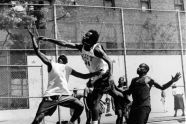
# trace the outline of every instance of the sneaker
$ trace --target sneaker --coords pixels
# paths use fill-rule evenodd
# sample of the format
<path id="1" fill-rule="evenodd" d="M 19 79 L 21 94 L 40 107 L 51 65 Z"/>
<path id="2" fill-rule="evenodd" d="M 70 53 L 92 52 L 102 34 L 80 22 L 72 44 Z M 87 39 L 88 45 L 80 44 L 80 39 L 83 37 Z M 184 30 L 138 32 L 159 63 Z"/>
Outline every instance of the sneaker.
<path id="1" fill-rule="evenodd" d="M 73 123 L 69 121 L 67 124 L 75 124 Z"/>

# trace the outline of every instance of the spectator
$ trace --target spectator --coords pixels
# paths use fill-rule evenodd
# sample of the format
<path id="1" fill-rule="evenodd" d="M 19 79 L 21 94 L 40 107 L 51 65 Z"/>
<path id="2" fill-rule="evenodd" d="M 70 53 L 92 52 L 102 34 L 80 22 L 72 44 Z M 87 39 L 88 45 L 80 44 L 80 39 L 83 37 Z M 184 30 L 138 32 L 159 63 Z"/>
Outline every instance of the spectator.
<path id="1" fill-rule="evenodd" d="M 160 101 L 162 102 L 164 112 L 167 112 L 166 101 L 166 94 L 164 90 L 162 90 L 161 93 L 161 97 Z"/>
<path id="2" fill-rule="evenodd" d="M 106 94 L 105 102 L 106 104 L 107 109 L 106 107 L 106 112 L 105 116 L 112 116 L 111 111 L 110 113 L 111 104 L 111 100 L 108 96 L 108 94 Z"/>
<path id="3" fill-rule="evenodd" d="M 182 111 L 182 116 L 185 116 L 184 107 L 183 94 L 184 93 L 179 91 L 181 90 L 178 90 L 177 86 L 174 84 L 172 87 L 173 93 L 172 91 L 174 98 L 174 109 L 175 113 L 174 116 L 175 118 L 177 116 L 177 112 L 180 108 Z"/>

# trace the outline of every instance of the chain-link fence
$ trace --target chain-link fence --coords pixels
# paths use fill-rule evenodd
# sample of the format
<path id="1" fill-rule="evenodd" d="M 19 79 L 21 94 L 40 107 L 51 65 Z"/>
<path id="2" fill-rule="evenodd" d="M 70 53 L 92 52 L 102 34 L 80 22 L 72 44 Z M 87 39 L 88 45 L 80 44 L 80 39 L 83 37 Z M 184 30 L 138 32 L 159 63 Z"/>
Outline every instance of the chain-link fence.
<path id="1" fill-rule="evenodd" d="M 125 68 L 118 67 L 118 69 L 124 70 L 126 78 L 128 78 L 128 74 L 131 66 L 127 66 L 132 62 L 128 56 L 133 55 L 138 56 L 147 55 L 151 56 L 158 55 L 162 55 L 167 56 L 172 55 L 176 55 L 176 60 L 180 60 L 176 66 L 181 69 L 183 80 L 185 83 L 185 53 L 186 41 L 185 28 L 186 30 L 185 21 L 186 21 L 185 12 L 163 10 L 165 11 L 157 10 L 145 10 L 128 8 L 130 9 L 117 7 L 114 9 L 109 7 L 72 5 L 62 5 L 60 4 L 52 6 L 46 5 L 31 4 L 25 7 L 24 11 L 27 15 L 35 17 L 37 19 L 35 22 L 37 29 L 37 33 L 42 36 L 66 40 L 73 43 L 80 43 L 84 34 L 90 29 L 94 29 L 98 31 L 100 35 L 99 41 L 103 46 L 109 55 L 119 56 L 123 56 L 124 60 L 121 62 Z M 34 72 L 41 72 L 34 67 L 31 67 L 27 67 L 18 66 L 16 67 L 1 66 L 0 73 L 1 84 L 0 91 L 1 98 L 0 99 L 1 104 L 0 109 L 5 109 L 28 108 L 33 104 L 34 106 L 34 101 L 31 103 L 29 97 L 38 97 L 43 96 L 28 89 L 33 89 L 37 86 L 33 85 L 29 86 L 28 79 L 28 72 L 29 68 Z M 30 37 L 26 29 L 16 27 L 5 30 L 1 30 L 0 45 L 0 65 L 28 65 L 28 56 L 36 55 L 33 50 Z M 79 55 L 80 53 L 75 50 L 62 47 L 46 42 L 40 42 L 40 50 L 47 55 L 52 56 L 57 55 L 62 53 L 68 55 Z M 12 8 L 12 6 L 4 6 L 0 8 L 2 14 L 5 8 Z M 37 83 L 38 87 L 41 88 L 42 84 Z M 32 82 L 37 82 L 34 78 Z M 41 94 L 41 89 L 37 91 Z M 184 83 L 180 86 L 185 87 Z M 40 67 L 36 68 L 40 70 Z"/>
<path id="2" fill-rule="evenodd" d="M 184 35 L 185 29 L 185 17 L 184 12 L 181 13 L 177 11 L 157 11 L 159 10 L 144 11 L 137 9 L 130 9 L 116 8 L 114 11 L 113 8 L 96 7 L 82 6 L 66 6 L 62 5 L 48 6 L 43 6 L 39 8 L 37 4 L 33 5 L 36 9 L 28 9 L 31 5 L 26 8 L 26 14 L 34 17 L 38 20 L 35 22 L 38 30 L 38 34 L 53 38 L 56 36 L 56 38 L 66 40 L 70 42 L 81 42 L 82 36 L 90 29 L 95 29 L 99 32 L 100 36 L 99 40 L 107 50 L 123 50 L 125 44 L 128 54 L 137 54 L 135 53 L 130 53 L 130 51 L 135 51 L 144 50 L 160 52 L 165 51 L 181 51 L 180 38 L 183 42 L 183 46 L 185 46 L 185 39 Z M 14 28 L 10 30 L 10 32 L 5 31 L 3 35 L 9 35 L 8 40 L 1 43 L 3 49 L 32 49 L 29 35 L 25 29 Z M 51 49 L 55 50 L 55 45 L 53 44 L 42 42 L 40 45 L 41 49 Z M 58 49 L 64 49 L 63 47 Z M 144 53 L 138 53 L 141 54 L 146 54 Z"/>
<path id="3" fill-rule="evenodd" d="M 163 11 L 159 10 L 149 10 L 133 9 L 119 8 L 121 7 L 114 8 L 95 6 L 67 5 L 57 4 L 52 6 L 35 4 L 26 5 L 28 6 L 23 6 L 24 10 L 15 12 L 19 13 L 23 13 L 32 17 L 37 18 L 35 22 L 37 30 L 36 34 L 42 36 L 46 36 L 52 38 L 62 39 L 74 43 L 80 43 L 83 35 L 90 29 L 96 29 L 100 35 L 99 42 L 103 45 L 109 55 L 124 55 L 125 72 L 127 77 L 127 64 L 126 55 L 179 55 L 182 59 L 180 64 L 183 68 L 182 72 L 184 76 L 184 67 L 185 43 L 185 12 L 174 11 L 166 10 Z M 32 46 L 30 37 L 26 30 L 26 29 L 13 26 L 11 27 L 14 29 L 4 30 L 4 42 L 2 37 L 1 48 L 1 56 L 0 60 L 4 63 L 2 64 L 12 65 L 16 64 L 25 65 L 27 61 L 25 56 L 34 54 L 32 50 Z M 56 55 L 63 53 L 71 55 L 78 55 L 79 53 L 74 50 L 58 46 L 54 44 L 46 42 L 40 42 L 40 47 L 42 51 L 48 55 Z M 6 8 L 11 8 L 10 10 L 15 7 L 8 6 L 0 9 L 4 10 Z M 13 59 L 18 57 L 20 59 Z M 10 24 L 14 25 L 14 22 Z M 5 11 L 1 11 L 2 13 Z"/>
<path id="4" fill-rule="evenodd" d="M 22 109 L 29 109 L 33 107 L 32 104 L 33 102 L 34 101 L 29 98 L 39 97 L 38 98 L 42 97 L 43 78 L 42 71 L 42 66 L 25 66 L 17 65 L 12 66 L 8 65 L 3 65 L 1 66 L 0 67 L 0 86 L 1 84 L 0 91 L 0 109 L 3 110 Z M 30 90 L 30 88 L 35 89 L 37 89 L 37 91 Z M 37 72 L 37 76 L 35 75 Z M 34 73 L 33 71 L 34 69 Z"/>
<path id="5" fill-rule="evenodd" d="M 126 39 L 127 49 L 132 50 L 140 50 L 139 54 L 146 54 L 143 50 L 147 50 L 147 54 L 162 54 L 166 55 L 167 54 L 179 54 L 179 52 L 177 53 L 174 51 L 176 50 L 180 51 L 181 50 L 179 37 L 180 39 L 179 30 L 178 13 L 174 11 L 156 11 L 144 12 L 140 10 L 124 10 L 124 16 L 125 28 L 126 34 L 125 32 Z M 134 53 L 137 54 L 139 53 Z"/>

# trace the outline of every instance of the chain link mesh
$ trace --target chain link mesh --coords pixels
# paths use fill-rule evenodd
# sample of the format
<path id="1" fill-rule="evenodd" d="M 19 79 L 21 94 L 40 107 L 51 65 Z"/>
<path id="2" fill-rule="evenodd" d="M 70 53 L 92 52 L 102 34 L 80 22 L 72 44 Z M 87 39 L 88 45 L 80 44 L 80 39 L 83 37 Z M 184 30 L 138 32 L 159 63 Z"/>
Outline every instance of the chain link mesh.
<path id="1" fill-rule="evenodd" d="M 56 5 L 57 38 L 60 39 L 66 40 L 73 43 L 80 43 L 83 35 L 90 29 L 95 29 L 99 32 L 100 36 L 99 41 L 104 47 L 108 51 L 114 55 L 116 50 L 118 55 L 123 54 L 125 42 L 126 46 L 127 55 L 146 55 L 161 54 L 165 55 L 180 54 L 181 50 L 182 50 L 180 40 L 182 37 L 183 45 L 183 51 L 185 48 L 185 20 L 184 12 L 180 13 L 181 27 L 181 33 L 179 27 L 179 19 L 177 11 L 157 11 L 153 10 L 149 11 L 145 11 L 134 9 L 124 9 L 122 15 L 122 8 L 116 8 L 114 11 L 113 8 L 96 7 L 78 6 L 74 6 Z M 32 48 L 31 38 L 25 29 L 11 29 L 9 33 L 5 30 L 1 31 L 3 35 L 0 39 L 0 59 L 1 65 L 27 65 L 27 56 L 30 55 L 35 55 L 35 54 Z M 8 93 L 11 97 L 15 94 L 19 95 L 22 97 L 28 95 L 26 91 L 27 80 L 25 79 L 26 75 L 24 74 L 26 69 L 22 68 L 18 71 L 13 68 L 9 68 L 7 71 L 6 68 L 0 70 L 3 83 L 2 87 L 0 92 L 6 96 Z M 54 31 L 55 29 L 53 11 L 53 6 L 43 6 L 38 10 L 38 5 L 34 5 L 34 8 L 30 7 L 29 5 L 26 9 L 27 14 L 35 17 L 38 19 L 36 23 L 37 28 L 37 33 L 42 36 L 46 36 L 51 38 L 55 37 Z M 50 56 L 55 55 L 56 49 L 56 45 L 46 42 L 41 42 L 40 47 L 42 52 Z M 59 47 L 59 54 L 63 53 L 71 55 L 78 54 L 75 50 L 75 52 L 70 49 L 62 47 Z M 14 90 L 11 94 L 7 87 L 12 88 L 6 82 L 11 82 L 10 79 L 15 81 L 12 85 Z M 1 100 L 1 102 L 6 102 L 10 107 L 9 99 L 6 98 L 6 100 Z M 17 91 L 15 88 L 22 88 L 22 91 Z M 179 36 L 182 32 L 183 37 Z M 20 77 L 22 79 L 15 80 Z M 4 11 L 0 11 L 1 13 Z"/>
<path id="2" fill-rule="evenodd" d="M 178 15 L 176 11 L 157 11 L 153 10 L 149 11 L 145 11 L 134 9 L 124 9 L 123 19 L 122 21 L 122 16 L 121 9 L 116 8 L 113 12 L 113 8 L 90 7 L 80 6 L 68 6 L 56 5 L 57 33 L 57 38 L 60 39 L 66 40 L 70 42 L 81 42 L 82 36 L 90 29 L 96 29 L 100 35 L 99 42 L 101 42 L 106 49 L 118 50 L 122 50 L 124 46 L 124 40 L 126 44 L 126 47 L 130 55 L 130 50 L 135 51 L 133 50 L 140 51 L 146 50 L 158 52 L 165 54 L 170 54 L 163 51 L 169 51 L 171 54 L 181 49 L 180 40 L 179 24 Z M 37 18 L 36 27 L 38 28 L 37 33 L 42 36 L 46 36 L 51 38 L 55 37 L 54 33 L 55 31 L 54 24 L 53 7 L 36 5 L 31 10 L 29 5 L 26 9 L 27 14 L 36 18 Z M 32 49 L 31 44 L 30 37 L 25 29 L 15 29 L 10 31 L 13 35 L 6 34 L 10 38 L 3 44 L 2 48 L 15 49 Z M 55 49 L 55 45 L 47 42 L 40 42 L 40 49 Z M 181 13 L 181 19 L 182 35 L 185 31 L 185 17 L 182 15 L 185 13 Z M 185 43 L 185 38 L 183 34 L 183 40 Z M 66 48 L 60 47 L 61 50 Z M 143 55 L 143 52 L 139 53 Z M 124 31 L 121 29 L 124 28 Z"/>
<path id="3" fill-rule="evenodd" d="M 31 87 L 35 89 L 38 87 L 36 86 L 40 86 L 40 90 L 36 91 L 39 93 L 34 97 L 41 97 L 41 86 L 42 80 L 41 71 L 41 67 L 37 67 L 21 66 L 10 66 L 6 65 L 8 66 L 0 66 L 0 86 L 1 84 L 0 91 L 0 109 L 2 110 L 21 109 L 28 109 L 30 104 L 31 102 L 32 104 L 32 100 L 29 99 L 29 97 L 33 97 L 35 96 L 29 95 L 29 87 Z M 36 77 L 34 77 L 36 79 L 31 78 L 31 72 L 28 76 L 28 72 L 33 69 L 38 72 L 40 72 L 40 76 Z M 34 80 L 34 82 L 33 84 L 33 80 Z M 35 84 L 38 83 L 40 84 Z"/>
<path id="4" fill-rule="evenodd" d="M 167 54 L 171 54 L 176 53 L 175 50 L 181 50 L 179 37 L 180 38 L 179 34 L 178 17 L 177 12 L 155 11 L 146 11 L 144 12 L 140 10 L 124 10 L 125 32 L 126 30 L 126 44 L 128 49 L 139 50 L 150 50 L 148 51 L 139 51 L 141 55 L 142 54 L 147 54 L 144 52 L 146 52 L 154 54 L 162 54 L 160 53 Z"/>

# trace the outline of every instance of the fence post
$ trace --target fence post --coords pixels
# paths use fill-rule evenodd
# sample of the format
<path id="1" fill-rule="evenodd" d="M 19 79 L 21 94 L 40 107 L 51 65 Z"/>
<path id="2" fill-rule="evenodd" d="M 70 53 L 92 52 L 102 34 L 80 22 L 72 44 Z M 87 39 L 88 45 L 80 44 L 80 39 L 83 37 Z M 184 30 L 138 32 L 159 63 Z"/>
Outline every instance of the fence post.
<path id="1" fill-rule="evenodd" d="M 43 99 L 44 91 L 44 82 L 43 73 L 44 75 L 43 70 L 43 65 L 41 65 L 40 68 L 41 82 L 41 94 Z M 45 119 L 44 117 L 42 122 L 44 123 L 42 124 L 45 124 Z"/>
<path id="2" fill-rule="evenodd" d="M 58 32 L 57 27 L 57 23 L 56 10 L 56 4 L 54 4 L 53 7 L 53 11 L 54 25 L 54 38 L 57 39 L 58 39 L 57 32 Z M 55 58 L 57 62 L 58 52 L 58 45 L 55 45 Z"/>
<path id="3" fill-rule="evenodd" d="M 181 62 L 182 70 L 182 74 L 184 86 L 184 91 L 185 97 L 186 99 L 186 90 L 185 81 L 185 77 L 184 64 L 184 60 L 183 55 L 184 57 L 183 48 L 183 41 L 182 37 L 183 39 L 182 35 L 181 24 L 180 16 L 180 12 L 181 11 L 177 10 L 178 21 L 179 31 L 180 40 L 181 52 Z"/>
<path id="4" fill-rule="evenodd" d="M 126 50 L 126 44 L 125 31 L 125 27 L 124 18 L 124 14 L 123 10 L 124 12 L 123 8 L 120 8 L 121 12 L 121 15 L 122 27 L 123 41 L 124 46 L 123 44 L 124 50 L 123 48 L 124 54 L 124 64 L 125 76 L 127 84 L 128 85 L 127 73 L 126 62 L 126 53 L 127 55 Z"/>
<path id="5" fill-rule="evenodd" d="M 41 65 L 41 70 L 40 68 L 41 74 L 41 84 L 42 82 L 41 87 L 41 91 L 43 97 L 44 91 L 44 84 L 43 71 L 43 65 Z"/>
<path id="6" fill-rule="evenodd" d="M 54 38 L 57 39 L 57 24 L 56 11 L 56 4 L 54 4 L 53 7 L 53 11 L 54 25 Z M 61 122 L 61 118 L 60 114 L 61 116 L 60 111 L 60 106 L 59 105 L 57 106 L 58 110 L 58 120 L 60 124 Z M 58 47 L 59 46 L 55 45 L 55 59 L 57 63 L 58 51 Z"/>

